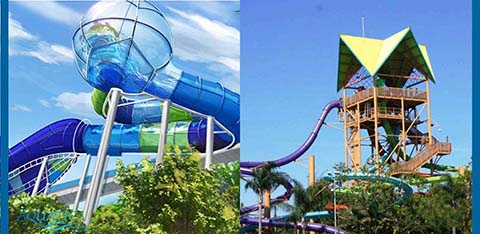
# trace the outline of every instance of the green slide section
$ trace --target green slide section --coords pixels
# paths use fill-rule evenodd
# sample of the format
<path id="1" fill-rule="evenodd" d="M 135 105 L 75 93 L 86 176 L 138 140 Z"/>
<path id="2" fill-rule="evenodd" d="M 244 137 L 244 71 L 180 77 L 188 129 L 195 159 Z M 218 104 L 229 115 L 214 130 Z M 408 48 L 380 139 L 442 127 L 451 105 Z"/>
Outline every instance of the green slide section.
<path id="1" fill-rule="evenodd" d="M 433 164 L 433 167 L 435 170 L 442 171 L 457 172 L 458 170 L 458 168 L 454 166 L 445 165 Z M 428 163 L 427 163 L 422 166 L 424 168 L 430 169 L 430 168 L 432 164 Z"/>
<path id="2" fill-rule="evenodd" d="M 411 185 L 417 185 L 433 183 L 437 183 L 444 182 L 449 180 L 449 178 L 456 179 L 461 176 L 457 173 L 454 174 L 446 175 L 427 177 L 429 178 L 415 179 L 410 180 L 407 182 Z"/>
<path id="3" fill-rule="evenodd" d="M 108 94 L 98 89 L 94 89 L 91 96 L 91 100 L 94 110 L 98 115 L 103 116 L 103 110 L 102 112 L 103 106 L 107 95 Z M 171 106 L 169 112 L 169 122 L 184 121 L 191 121 L 192 117 L 191 113 L 188 112 L 178 108 Z M 159 108 L 159 112 L 161 113 L 163 105 L 160 102 Z M 106 111 L 108 111 L 108 104 L 107 102 Z"/>
<path id="4" fill-rule="evenodd" d="M 158 148 L 159 137 L 160 131 L 160 124 L 142 124 L 140 130 L 139 136 L 140 150 L 142 152 L 156 152 Z M 188 131 L 190 123 L 189 122 L 185 123 L 169 123 L 167 137 L 167 145 L 178 145 L 182 146 L 189 145 L 188 136 Z"/>

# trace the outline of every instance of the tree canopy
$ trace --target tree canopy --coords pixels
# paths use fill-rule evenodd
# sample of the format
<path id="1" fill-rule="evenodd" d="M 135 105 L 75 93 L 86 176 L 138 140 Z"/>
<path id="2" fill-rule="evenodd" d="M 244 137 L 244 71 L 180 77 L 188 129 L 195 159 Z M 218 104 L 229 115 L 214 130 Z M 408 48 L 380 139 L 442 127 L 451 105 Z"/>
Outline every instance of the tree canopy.
<path id="1" fill-rule="evenodd" d="M 165 156 L 163 162 L 157 166 L 148 158 L 142 159 L 140 170 L 133 165 L 126 165 L 117 160 L 117 171 L 116 180 L 124 189 L 117 203 L 100 208 L 94 215 L 92 222 L 88 229 L 88 233 L 105 233 L 105 231 L 119 233 L 166 233 L 170 234 L 179 233 L 234 233 L 239 231 L 239 182 L 238 178 L 239 164 L 235 163 L 224 165 L 214 165 L 211 170 L 204 170 L 200 165 L 200 155 L 194 152 L 191 156 L 183 157 L 178 154 L 171 156 Z M 181 151 L 178 147 L 175 151 Z"/>

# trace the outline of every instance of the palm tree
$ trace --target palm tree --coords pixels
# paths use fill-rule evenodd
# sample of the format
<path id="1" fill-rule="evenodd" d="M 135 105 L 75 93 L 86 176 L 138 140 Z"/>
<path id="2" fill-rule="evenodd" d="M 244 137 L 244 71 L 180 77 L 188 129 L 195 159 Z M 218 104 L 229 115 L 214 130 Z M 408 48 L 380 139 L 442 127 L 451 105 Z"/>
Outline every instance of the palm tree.
<path id="1" fill-rule="evenodd" d="M 290 178 L 287 174 L 283 172 L 279 172 L 275 170 L 275 165 L 271 164 L 267 164 L 267 165 L 255 168 L 254 168 L 253 172 L 252 179 L 246 182 L 245 189 L 250 189 L 254 191 L 258 196 L 258 216 L 259 222 L 258 224 L 259 234 L 261 234 L 262 230 L 262 205 L 264 202 L 264 194 L 270 194 L 281 185 L 284 184 L 290 180 Z M 270 215 L 270 206 L 269 202 L 270 198 L 268 196 L 265 208 L 265 213 L 268 218 Z"/>
<path id="2" fill-rule="evenodd" d="M 471 176 L 471 172 L 467 171 L 466 174 L 462 175 L 458 178 L 454 178 L 449 175 L 444 175 L 448 178 L 444 183 L 440 184 L 436 184 L 432 187 L 430 192 L 434 195 L 434 200 L 435 198 L 439 204 L 444 204 L 452 210 L 451 216 L 453 212 L 459 212 L 455 216 L 460 218 L 448 220 L 453 234 L 457 233 L 457 228 L 468 230 L 467 225 L 465 225 L 469 222 L 471 215 L 471 205 L 464 207 L 461 206 L 467 201 L 466 204 L 471 204 L 472 185 Z M 466 215 L 468 218 L 464 218 Z"/>
<path id="3" fill-rule="evenodd" d="M 293 205 L 286 203 L 282 205 L 284 209 L 291 213 L 287 216 L 287 220 L 295 223 L 295 230 L 299 221 L 302 225 L 302 234 L 305 234 L 306 228 L 306 224 L 305 215 L 309 212 L 317 210 L 322 209 L 324 205 L 328 200 L 330 196 L 328 193 L 328 182 L 322 180 L 318 181 L 313 185 L 305 188 L 299 181 L 295 180 L 293 182 L 294 186 L 293 191 Z"/>

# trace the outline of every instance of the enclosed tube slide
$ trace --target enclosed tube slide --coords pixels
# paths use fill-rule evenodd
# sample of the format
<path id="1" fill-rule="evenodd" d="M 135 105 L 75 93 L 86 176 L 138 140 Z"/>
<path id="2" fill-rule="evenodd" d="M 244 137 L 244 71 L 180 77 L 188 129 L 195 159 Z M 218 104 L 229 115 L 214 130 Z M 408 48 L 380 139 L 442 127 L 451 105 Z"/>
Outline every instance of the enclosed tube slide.
<path id="1" fill-rule="evenodd" d="M 119 123 L 130 124 L 155 123 L 161 122 L 161 112 L 163 105 L 160 101 L 156 100 L 141 101 L 133 99 L 129 99 L 122 97 L 119 103 L 115 119 L 115 122 Z M 94 111 L 100 116 L 104 117 L 108 110 L 108 102 L 105 103 L 108 94 L 97 89 L 94 89 L 91 96 L 91 101 Z M 169 122 L 200 120 L 200 118 L 184 110 L 171 106 L 169 110 L 169 116 L 168 118 Z M 105 109 L 104 108 L 104 103 L 106 104 Z"/>
<path id="2" fill-rule="evenodd" d="M 240 136 L 239 103 L 240 95 L 216 82 L 209 81 L 183 71 L 170 62 L 173 56 L 171 31 L 164 15 L 154 5 L 147 1 L 134 2 L 124 1 L 121 2 L 100 2 L 95 4 L 83 18 L 73 37 L 73 47 L 77 68 L 82 78 L 99 91 L 95 91 L 92 99 L 97 113 L 101 111 L 99 103 L 106 98 L 105 94 L 113 88 L 120 88 L 124 93 L 145 94 L 162 99 L 168 99 L 178 105 L 203 115 L 212 116 L 234 135 L 235 142 L 239 142 Z M 102 133 L 102 125 L 87 125 L 76 119 L 62 120 L 45 127 L 11 148 L 9 155 L 9 171 L 14 170 L 33 160 L 56 153 L 70 152 L 96 154 Z M 113 128 L 108 154 L 113 155 L 130 152 L 156 152 L 160 130 L 158 124 L 160 117 L 160 101 L 151 101 L 146 103 L 136 103 L 120 106 L 116 118 L 117 122 L 124 123 Z M 170 123 L 167 143 L 190 145 L 201 151 L 205 149 L 206 121 L 175 110 L 171 113 L 172 121 L 182 121 Z M 38 166 L 20 175 L 10 182 L 19 185 L 34 178 L 39 172 Z M 214 136 L 214 149 L 225 147 L 233 139 L 227 134 L 221 133 Z M 134 100 L 122 99 L 119 104 L 127 104 Z M 41 189 L 46 185 L 42 180 Z M 221 130 L 216 126 L 215 130 Z"/>
<path id="3" fill-rule="evenodd" d="M 145 102 L 133 99 L 122 98 L 118 107 L 115 119 L 116 122 L 124 124 L 144 124 L 161 123 L 161 112 L 163 104 L 157 100 L 149 100 Z M 186 124 L 185 122 L 192 126 L 201 126 L 202 133 L 205 133 L 206 119 L 200 117 L 196 115 L 173 106 L 171 106 L 169 112 L 169 116 L 168 120 L 170 124 L 169 127 Z M 104 117 L 104 112 L 108 111 L 108 100 L 106 103 L 107 94 L 97 89 L 92 92 L 91 101 L 94 109 L 96 113 Z M 221 142 L 233 142 L 238 143 L 240 139 L 236 136 L 234 140 L 229 134 L 216 134 L 216 139 L 220 139 Z M 214 124 L 214 131 L 218 132 L 223 130 L 218 126 Z M 201 151 L 204 152 L 204 144 L 196 147 Z M 105 111 L 104 108 L 104 102 L 106 105 Z"/>
<path id="4" fill-rule="evenodd" d="M 239 114 L 239 107 L 240 95 L 216 82 L 209 81 L 183 71 L 174 65 L 171 60 L 173 55 L 172 46 L 172 40 L 170 28 L 163 14 L 153 5 L 148 2 L 139 2 L 144 6 L 138 6 L 130 2 L 121 2 L 116 4 L 100 3 L 95 4 L 84 17 L 81 27 L 75 32 L 73 45 L 77 67 L 82 77 L 93 87 L 106 93 L 112 88 L 118 88 L 128 93 L 146 93 L 161 99 L 168 99 L 179 105 L 202 114 L 212 116 L 233 133 L 236 139 L 240 137 L 239 127 L 240 123 Z M 121 18 L 111 17 L 118 14 Z M 137 7 L 138 11 L 130 10 Z"/>
<path id="5" fill-rule="evenodd" d="M 49 155 L 68 152 L 96 154 L 98 150 L 103 129 L 103 125 L 89 125 L 77 119 L 64 119 L 51 124 L 41 129 L 17 144 L 9 150 L 9 171 L 12 171 L 38 158 Z M 159 124 L 123 124 L 114 126 L 111 137 L 108 151 L 108 155 L 115 156 L 119 156 L 124 153 L 153 153 L 157 151 L 160 128 Z M 185 146 L 189 145 L 195 148 L 201 152 L 205 151 L 206 127 L 206 122 L 202 120 L 198 122 L 173 122 L 169 124 L 169 131 L 167 135 L 167 144 Z M 36 167 L 20 174 L 18 178 L 9 182 L 9 187 L 10 191 L 22 191 L 18 189 L 36 177 L 41 166 Z M 229 134 L 215 134 L 214 143 L 214 149 L 217 150 L 229 145 L 230 141 L 223 141 Z M 46 181 L 42 180 L 40 188 L 42 189 L 46 185 Z M 24 191 L 30 193 L 33 187 L 29 187 Z"/>

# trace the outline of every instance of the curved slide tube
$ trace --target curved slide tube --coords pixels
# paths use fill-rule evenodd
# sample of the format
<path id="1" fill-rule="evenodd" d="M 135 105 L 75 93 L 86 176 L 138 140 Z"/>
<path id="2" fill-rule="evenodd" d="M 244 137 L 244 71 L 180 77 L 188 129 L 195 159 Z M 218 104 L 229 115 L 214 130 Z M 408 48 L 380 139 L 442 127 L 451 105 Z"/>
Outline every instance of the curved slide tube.
<path id="1" fill-rule="evenodd" d="M 304 217 L 305 221 L 306 220 L 314 219 L 315 220 L 327 218 L 331 218 L 333 216 L 327 211 L 317 211 L 315 212 L 308 212 Z M 240 234 L 244 234 L 248 231 L 255 230 L 255 226 L 253 223 L 252 225 L 248 225 L 241 228 L 240 230 Z M 288 217 L 286 216 L 279 216 L 281 217 L 277 217 L 270 219 L 273 221 L 283 221 Z M 254 224 L 258 224 L 258 219 L 257 222 Z M 340 233 L 340 231 L 337 232 Z"/>
<path id="2" fill-rule="evenodd" d="M 71 152 L 80 153 L 96 154 L 98 150 L 103 129 L 103 125 L 88 125 L 77 119 L 65 119 L 51 124 L 41 129 L 17 144 L 9 150 L 9 171 L 12 171 L 31 161 L 41 157 L 58 153 L 67 153 Z M 116 156 L 125 153 L 156 152 L 158 148 L 158 143 L 160 128 L 159 124 L 133 124 L 129 125 L 114 125 L 112 132 L 108 154 L 112 156 Z M 184 146 L 189 145 L 201 151 L 205 150 L 206 126 L 206 121 L 192 122 L 174 122 L 169 124 L 169 131 L 167 135 L 167 144 Z M 33 189 L 31 186 L 22 190 L 24 184 L 36 178 L 41 166 L 37 166 L 9 182 L 9 190 L 17 192 L 24 191 L 30 193 Z M 228 136 L 221 136 L 226 134 L 215 134 L 214 143 L 214 149 L 220 149 L 228 145 L 231 141 L 223 141 Z M 46 186 L 46 180 L 42 179 L 39 192 Z"/>
<path id="3" fill-rule="evenodd" d="M 341 108 L 343 104 L 340 100 L 335 100 L 328 103 L 324 108 L 320 117 L 311 133 L 305 142 L 296 150 L 292 153 L 286 156 L 271 162 L 278 167 L 282 166 L 294 161 L 303 155 L 311 146 L 316 139 L 319 132 L 324 123 L 326 118 L 330 111 L 336 108 Z M 240 165 L 241 167 L 250 168 L 259 166 L 264 164 L 268 162 L 241 162 Z"/>
<path id="4" fill-rule="evenodd" d="M 409 180 L 409 184 L 413 185 L 417 185 L 433 183 L 437 183 L 444 182 L 449 180 L 449 176 L 452 179 L 457 179 L 461 176 L 457 173 L 453 173 L 455 174 L 444 175 L 428 177 L 428 178 L 417 179 Z"/>
<path id="5" fill-rule="evenodd" d="M 79 28 L 74 36 L 74 47 L 76 61 L 81 75 L 91 86 L 106 93 L 112 88 L 117 88 L 129 93 L 146 93 L 161 99 L 168 99 L 179 105 L 202 114 L 212 116 L 233 133 L 236 139 L 240 137 L 240 120 L 239 109 L 240 95 L 218 83 L 210 81 L 183 71 L 172 64 L 170 56 L 166 56 L 164 64 L 159 67 L 153 67 L 145 58 L 144 54 L 131 39 L 121 40 L 122 35 L 109 25 L 98 22 L 88 22 L 94 24 L 85 35 Z M 164 38 L 167 44 L 158 44 L 158 51 L 163 50 L 162 46 L 171 45 L 170 38 Z M 76 43 L 77 37 L 79 42 L 83 41 L 88 43 Z M 158 32 L 161 34 L 166 32 Z"/>
<path id="6" fill-rule="evenodd" d="M 163 104 L 157 100 L 150 100 L 146 102 L 136 102 L 137 100 L 122 98 L 118 107 L 115 121 L 124 124 L 136 124 L 157 123 L 161 123 L 161 112 Z M 202 127 L 206 123 L 206 119 L 200 117 L 178 108 L 171 106 L 168 119 L 170 124 L 177 122 L 177 125 L 187 121 L 192 122 L 194 126 L 201 125 Z M 95 88 L 92 94 L 91 99 L 95 112 L 103 117 L 103 106 L 106 100 L 107 94 Z M 220 138 L 222 143 L 223 141 L 231 142 L 232 140 L 231 136 L 227 134 L 217 134 L 215 139 Z M 220 131 L 223 129 L 216 125 L 214 127 L 214 131 Z M 198 150 L 204 151 L 204 144 L 200 147 L 196 146 Z M 238 143 L 240 139 L 235 136 L 235 143 Z M 202 129 L 202 133 L 204 133 L 206 129 Z"/>
<path id="7" fill-rule="evenodd" d="M 402 197 L 404 200 L 408 199 L 413 193 L 413 188 L 406 182 L 402 180 L 395 177 L 393 177 L 382 175 L 366 173 L 358 172 L 353 172 L 355 173 L 350 173 L 342 174 L 341 176 L 346 178 L 348 180 L 367 180 L 380 181 L 392 184 L 400 188 L 404 191 L 404 193 Z M 331 181 L 335 180 L 334 179 L 335 175 L 334 175 L 330 173 L 326 173 L 323 177 L 323 179 Z"/>
<path id="8" fill-rule="evenodd" d="M 151 100 L 144 102 L 135 102 L 139 100 L 129 99 L 122 97 L 119 103 L 115 119 L 115 122 L 119 123 L 130 124 L 153 123 L 161 123 L 161 113 L 163 105 L 159 100 Z M 98 89 L 94 89 L 91 96 L 91 101 L 95 112 L 99 115 L 105 118 L 104 111 L 104 104 L 108 94 Z M 200 120 L 199 118 L 188 112 L 175 107 L 170 107 L 168 122 Z M 105 112 L 108 112 L 108 101 L 106 104 Z"/>
<path id="9" fill-rule="evenodd" d="M 126 92 L 133 93 L 147 93 L 162 99 L 169 99 L 174 103 L 200 113 L 212 116 L 234 134 L 236 143 L 240 140 L 239 124 L 239 107 L 240 95 L 226 88 L 222 84 L 209 81 L 182 71 L 176 67 L 169 61 L 159 69 L 149 70 L 147 65 L 140 52 L 131 40 L 118 41 L 118 33 L 113 32 L 111 27 L 100 23 L 92 27 L 86 38 L 78 38 L 79 34 L 74 35 L 74 47 L 77 66 L 82 77 L 91 85 L 100 91 L 94 91 L 92 99 L 96 112 L 100 112 L 99 103 L 106 98 L 105 94 L 113 87 L 119 88 Z M 12 148 L 9 155 L 9 172 L 35 159 L 55 153 L 71 152 L 97 154 L 103 127 L 99 125 L 87 125 L 78 120 L 70 119 L 54 123 L 35 133 Z M 116 125 L 113 129 L 108 154 L 115 155 L 130 152 L 156 152 L 156 147 L 158 143 L 159 126 L 154 124 L 137 124 L 157 122 L 160 118 L 161 102 L 155 101 L 144 103 L 136 103 L 132 105 L 121 105 L 116 118 L 117 122 L 128 123 L 124 125 Z M 171 115 L 173 121 L 190 120 L 189 122 L 174 122 L 170 123 L 167 143 L 183 145 L 189 144 L 202 152 L 205 147 L 206 125 L 204 120 L 200 119 L 196 120 L 190 115 L 174 110 Z M 39 168 L 34 168 L 19 176 L 13 183 L 11 187 L 17 187 L 26 181 L 31 181 L 37 175 Z M 228 134 L 214 134 L 214 150 L 227 146 L 231 138 Z M 123 99 L 119 104 L 126 104 L 133 100 Z M 84 45 L 91 48 L 79 50 L 78 45 Z M 44 179 L 41 183 L 41 189 L 47 184 Z M 31 188 L 26 188 L 26 192 L 31 192 Z M 77 39 L 81 41 L 88 43 L 78 43 Z M 220 130 L 216 125 L 214 130 Z"/>
<path id="10" fill-rule="evenodd" d="M 316 223 L 306 223 L 306 230 L 308 231 L 312 231 L 322 233 L 327 232 L 325 233 L 330 233 L 345 234 L 346 232 L 342 230 L 336 230 L 334 227 L 322 224 Z M 262 226 L 266 226 L 283 228 L 287 228 L 291 229 L 295 228 L 295 224 L 292 222 L 287 222 L 264 219 L 262 221 Z M 258 219 L 256 218 L 245 217 L 241 217 L 240 222 L 243 224 L 251 225 L 255 225 L 258 224 Z M 297 224 L 296 226 L 297 230 L 301 230 L 302 229 L 302 225 L 301 224 Z"/>
<path id="11" fill-rule="evenodd" d="M 242 175 L 253 175 L 253 167 L 264 165 L 267 163 L 271 163 L 276 167 L 282 166 L 294 161 L 303 155 L 311 146 L 316 139 L 321 128 L 325 122 L 327 116 L 333 109 L 342 107 L 342 102 L 339 100 L 335 100 L 328 103 L 324 108 L 313 130 L 305 142 L 296 150 L 292 153 L 275 161 L 267 162 L 240 162 L 240 171 Z M 258 223 L 258 218 L 251 218 L 243 216 L 258 209 L 258 205 L 252 205 L 242 208 L 240 212 L 242 216 L 241 220 L 241 224 L 254 225 Z M 308 223 L 306 228 L 310 231 L 333 233 L 345 233 L 344 231 L 338 230 L 338 231 L 334 228 L 326 225 L 315 223 Z M 271 204 L 274 204 L 288 200 L 292 194 L 293 187 L 289 182 L 282 184 L 286 190 L 286 192 L 278 197 L 271 200 Z M 280 221 L 275 221 L 271 219 L 262 219 L 262 224 L 266 226 L 294 228 L 296 224 Z"/>

